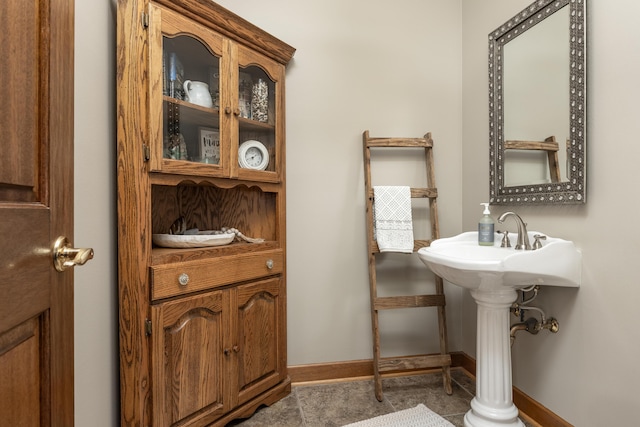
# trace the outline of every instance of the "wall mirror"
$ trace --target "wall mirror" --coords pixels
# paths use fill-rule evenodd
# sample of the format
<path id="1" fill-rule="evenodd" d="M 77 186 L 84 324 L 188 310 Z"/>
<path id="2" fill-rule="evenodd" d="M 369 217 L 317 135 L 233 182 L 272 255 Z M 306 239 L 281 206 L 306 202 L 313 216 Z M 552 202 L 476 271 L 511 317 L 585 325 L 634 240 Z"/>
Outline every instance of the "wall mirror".
<path id="1" fill-rule="evenodd" d="M 492 204 L 578 204 L 586 202 L 586 39 L 585 24 L 586 0 L 537 0 L 489 35 L 489 108 L 490 130 L 490 200 Z"/>

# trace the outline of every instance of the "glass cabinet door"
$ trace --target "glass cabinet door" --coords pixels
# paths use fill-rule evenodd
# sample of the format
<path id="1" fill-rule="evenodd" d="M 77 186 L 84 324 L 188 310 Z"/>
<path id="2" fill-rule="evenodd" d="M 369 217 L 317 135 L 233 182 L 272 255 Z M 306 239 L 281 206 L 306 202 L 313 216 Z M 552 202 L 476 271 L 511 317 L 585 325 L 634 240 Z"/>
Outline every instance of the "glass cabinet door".
<path id="1" fill-rule="evenodd" d="M 254 179 L 264 181 L 279 181 L 283 158 L 282 144 L 283 124 L 280 117 L 283 106 L 280 84 L 284 75 L 283 67 L 273 61 L 243 49 L 238 46 L 237 83 L 237 103 L 238 107 L 234 112 L 237 117 L 238 171 L 238 177 L 246 179 Z"/>
<path id="2" fill-rule="evenodd" d="M 284 80 L 284 65 L 246 48 L 189 19 L 163 8 L 151 4 L 150 25 L 151 80 L 150 85 L 151 143 L 150 167 L 152 171 L 190 175 L 224 177 L 266 182 L 281 182 L 284 165 L 284 93 L 280 86 Z"/>
<path id="3" fill-rule="evenodd" d="M 151 148 L 151 169 L 167 172 L 216 176 L 228 176 L 229 147 L 222 142 L 219 107 L 220 101 L 220 78 L 223 65 L 223 38 L 200 25 L 168 10 L 152 7 L 152 15 L 151 32 L 151 73 L 156 76 L 160 75 L 160 82 L 151 85 L 150 102 L 152 111 Z"/>

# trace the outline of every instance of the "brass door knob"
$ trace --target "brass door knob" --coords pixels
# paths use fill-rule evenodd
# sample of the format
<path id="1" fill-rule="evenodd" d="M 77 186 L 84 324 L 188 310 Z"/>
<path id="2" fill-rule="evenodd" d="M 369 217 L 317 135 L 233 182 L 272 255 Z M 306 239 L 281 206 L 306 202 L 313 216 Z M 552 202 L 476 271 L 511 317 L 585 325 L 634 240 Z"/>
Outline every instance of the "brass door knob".
<path id="1" fill-rule="evenodd" d="M 94 256 L 94 252 L 92 248 L 72 248 L 67 238 L 63 236 L 59 236 L 56 240 L 53 247 L 53 263 L 56 270 L 60 272 L 64 271 L 67 269 L 76 265 L 83 265 Z"/>

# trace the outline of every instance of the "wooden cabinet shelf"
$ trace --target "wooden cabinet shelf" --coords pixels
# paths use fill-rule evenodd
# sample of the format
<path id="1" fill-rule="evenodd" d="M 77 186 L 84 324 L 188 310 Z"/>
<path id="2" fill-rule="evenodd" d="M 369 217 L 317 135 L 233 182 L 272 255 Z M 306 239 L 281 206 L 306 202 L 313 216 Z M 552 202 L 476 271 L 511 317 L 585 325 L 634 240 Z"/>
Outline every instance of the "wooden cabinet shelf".
<path id="1" fill-rule="evenodd" d="M 261 404 L 271 404 L 290 393 L 286 356 L 286 249 L 284 99 L 284 69 L 295 50 L 213 2 L 197 0 L 119 0 L 118 5 L 118 142 L 117 146 L 118 214 L 118 262 L 120 337 L 121 426 L 225 426 L 232 418 L 247 417 Z M 154 245 L 152 234 L 167 234 L 177 219 L 188 229 L 208 230 L 237 229 L 247 237 L 263 239 L 260 243 L 236 241 L 220 246 L 192 248 L 167 248 Z M 255 140 L 260 162 L 240 161 L 242 143 Z"/>
<path id="2" fill-rule="evenodd" d="M 276 127 L 272 124 L 266 123 L 262 123 L 251 119 L 243 118 L 239 118 L 239 121 L 242 127 L 246 128 L 247 130 L 258 131 L 273 131 Z"/>
<path id="3" fill-rule="evenodd" d="M 211 108 L 205 107 L 182 100 L 177 99 L 167 96 L 163 96 L 163 101 L 168 105 L 170 104 L 181 108 L 180 120 L 187 123 L 194 124 L 204 124 L 208 123 L 213 126 L 219 126 L 219 110 L 216 108 Z M 164 117 L 165 121 L 168 118 Z M 212 120 L 216 120 L 213 123 Z"/>
<path id="4" fill-rule="evenodd" d="M 190 103 L 190 102 L 169 97 L 165 95 L 162 100 L 168 104 L 172 104 L 179 107 L 182 107 L 181 111 L 180 120 L 187 123 L 194 124 L 210 123 L 213 126 L 219 126 L 219 110 L 216 108 L 210 108 Z M 263 123 L 252 119 L 239 117 L 240 126 L 247 130 L 258 131 L 273 131 L 276 125 L 269 123 Z"/>

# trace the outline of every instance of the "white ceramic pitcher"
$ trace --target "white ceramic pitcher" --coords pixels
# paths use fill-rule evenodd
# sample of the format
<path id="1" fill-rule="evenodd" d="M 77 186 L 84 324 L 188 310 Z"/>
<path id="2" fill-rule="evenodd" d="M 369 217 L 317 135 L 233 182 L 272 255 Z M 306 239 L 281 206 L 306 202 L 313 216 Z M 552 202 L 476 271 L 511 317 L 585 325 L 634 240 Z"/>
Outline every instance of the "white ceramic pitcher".
<path id="1" fill-rule="evenodd" d="M 213 103 L 208 84 L 202 82 L 196 81 L 186 80 L 183 85 L 186 97 L 186 101 L 205 107 L 211 108 L 213 107 Z"/>

